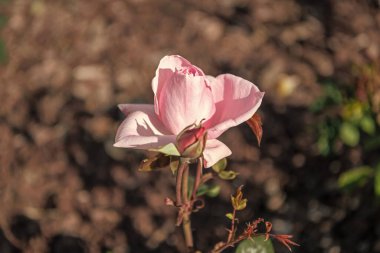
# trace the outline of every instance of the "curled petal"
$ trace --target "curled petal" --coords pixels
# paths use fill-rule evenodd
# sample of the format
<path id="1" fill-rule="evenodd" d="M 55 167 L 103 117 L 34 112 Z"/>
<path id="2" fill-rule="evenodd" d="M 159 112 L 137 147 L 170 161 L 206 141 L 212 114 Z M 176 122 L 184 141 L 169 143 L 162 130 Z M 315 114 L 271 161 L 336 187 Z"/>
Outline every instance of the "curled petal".
<path id="1" fill-rule="evenodd" d="M 196 123 L 200 123 L 203 119 L 207 119 L 211 117 L 215 111 L 215 107 L 211 90 L 204 76 L 195 76 L 176 72 L 161 91 L 159 98 L 158 96 L 159 113 L 159 117 L 161 121 L 173 134 L 177 134 L 189 125 Z"/>
<path id="2" fill-rule="evenodd" d="M 128 114 L 126 119 L 122 123 L 118 129 L 115 140 L 114 147 L 121 147 L 141 149 L 146 149 L 157 148 L 165 145 L 169 143 L 175 143 L 175 136 L 166 134 L 169 133 L 159 120 L 154 112 L 153 105 L 121 105 L 120 108 L 124 113 L 128 113 L 130 109 L 132 112 Z M 141 110 L 135 111 L 132 110 L 137 108 Z"/>
<path id="3" fill-rule="evenodd" d="M 205 167 L 207 168 L 212 166 L 216 163 L 223 158 L 228 156 L 232 153 L 230 149 L 223 143 L 218 140 L 214 139 L 210 140 L 207 140 L 205 149 L 203 153 L 205 161 Z"/>
<path id="4" fill-rule="evenodd" d="M 184 58 L 178 55 L 173 55 L 169 56 L 166 56 L 161 59 L 157 69 L 155 76 L 152 81 L 152 88 L 155 95 L 154 99 L 155 111 L 158 116 L 159 114 L 159 103 L 158 99 L 161 95 L 161 90 L 164 89 L 167 83 L 175 72 L 178 71 L 182 73 L 189 73 L 195 76 L 204 76 L 202 70 L 197 67 Z"/>
<path id="5" fill-rule="evenodd" d="M 205 123 L 205 127 L 208 129 L 209 138 L 213 139 L 218 137 L 225 131 L 230 128 L 240 124 L 250 119 L 260 106 L 264 93 L 259 90 L 254 84 L 242 78 L 229 74 L 224 74 L 215 78 L 209 77 L 208 78 L 211 82 L 211 87 L 216 108 L 215 114 Z"/>

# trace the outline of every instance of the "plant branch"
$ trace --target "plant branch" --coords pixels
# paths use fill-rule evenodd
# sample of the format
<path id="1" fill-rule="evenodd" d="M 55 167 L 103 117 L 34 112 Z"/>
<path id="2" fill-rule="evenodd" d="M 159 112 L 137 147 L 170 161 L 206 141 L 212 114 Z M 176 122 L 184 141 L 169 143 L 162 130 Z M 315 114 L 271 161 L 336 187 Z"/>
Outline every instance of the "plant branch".
<path id="1" fill-rule="evenodd" d="M 235 233 L 235 227 L 236 213 L 236 209 L 234 208 L 232 216 L 231 226 L 231 230 L 230 228 L 229 233 L 227 243 L 231 243 L 229 242 L 233 241 Z"/>
<path id="2" fill-rule="evenodd" d="M 183 213 L 183 221 L 182 223 L 184 234 L 186 245 L 190 252 L 193 248 L 193 239 L 191 226 L 190 213 L 190 206 L 188 198 L 188 186 L 189 172 L 189 168 L 187 163 L 183 163 L 186 165 L 184 168 L 182 180 L 182 197 L 184 202 L 184 206 L 182 207 Z"/>
<path id="3" fill-rule="evenodd" d="M 203 168 L 203 157 L 199 157 L 198 160 L 197 169 L 195 177 L 193 190 L 192 195 L 192 201 L 195 201 L 197 196 L 196 195 L 199 187 L 201 183 L 202 172 Z"/>
<path id="4" fill-rule="evenodd" d="M 182 204 L 182 198 L 181 194 L 182 188 L 182 184 L 183 174 L 186 166 L 188 166 L 185 162 L 181 162 L 180 160 L 178 167 L 179 165 L 178 171 L 177 169 L 176 187 L 176 206 L 181 206 Z"/>

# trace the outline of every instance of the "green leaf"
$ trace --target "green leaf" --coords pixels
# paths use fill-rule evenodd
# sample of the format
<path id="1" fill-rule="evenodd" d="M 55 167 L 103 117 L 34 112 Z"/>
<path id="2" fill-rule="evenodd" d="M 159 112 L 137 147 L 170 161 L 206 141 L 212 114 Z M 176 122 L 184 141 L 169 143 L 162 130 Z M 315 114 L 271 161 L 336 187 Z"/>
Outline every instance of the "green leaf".
<path id="1" fill-rule="evenodd" d="M 235 179 L 238 174 L 237 172 L 229 170 L 230 171 L 224 171 L 226 170 L 222 171 L 217 175 L 222 179 L 225 180 L 231 180 Z"/>
<path id="2" fill-rule="evenodd" d="M 226 216 L 228 219 L 232 220 L 233 218 L 233 214 L 231 213 L 227 213 Z"/>
<path id="3" fill-rule="evenodd" d="M 327 156 L 330 152 L 331 149 L 330 146 L 329 140 L 327 135 L 323 134 L 324 135 L 320 135 L 317 141 L 317 146 L 320 154 L 324 156 Z"/>
<path id="4" fill-rule="evenodd" d="M 222 159 L 217 162 L 217 163 L 212 166 L 212 169 L 217 173 L 219 173 L 225 170 L 227 166 L 227 159 L 225 158 Z"/>
<path id="5" fill-rule="evenodd" d="M 236 210 L 240 210 L 238 211 L 245 209 L 245 208 L 247 204 L 247 199 L 242 199 L 238 204 L 236 208 Z"/>
<path id="6" fill-rule="evenodd" d="M 368 179 L 372 176 L 374 171 L 372 167 L 366 166 L 362 166 L 350 170 L 345 172 L 341 174 L 338 180 L 338 184 L 340 188 L 350 189 L 355 187 L 362 186 L 366 183 Z"/>
<path id="7" fill-rule="evenodd" d="M 157 149 L 150 149 L 150 151 L 153 151 L 162 153 L 167 155 L 176 156 L 180 156 L 180 154 L 176 147 L 174 143 L 170 143 L 166 145 Z"/>
<path id="8" fill-rule="evenodd" d="M 360 126 L 362 130 L 366 133 L 370 135 L 373 135 L 375 133 L 376 129 L 376 124 L 372 117 L 368 116 L 364 116 L 361 120 L 360 122 Z"/>
<path id="9" fill-rule="evenodd" d="M 197 191 L 197 195 L 196 193 L 197 196 L 201 196 L 205 195 L 208 191 L 209 190 L 209 186 L 205 184 L 201 184 L 203 185 L 200 185 Z"/>
<path id="10" fill-rule="evenodd" d="M 377 197 L 380 197 L 380 163 L 379 163 L 376 168 L 375 170 L 374 187 L 375 193 Z"/>
<path id="11" fill-rule="evenodd" d="M 239 244 L 235 252 L 236 253 L 275 253 L 271 240 L 265 240 L 265 236 L 257 236 L 259 237 L 255 237 L 248 239 L 244 240 L 240 243 Z"/>
<path id="12" fill-rule="evenodd" d="M 359 142 L 360 138 L 360 136 L 358 128 L 354 125 L 350 123 L 346 122 L 345 122 L 341 125 L 339 134 L 340 138 L 343 142 L 345 144 L 351 147 L 352 147 L 356 146 Z"/>
<path id="13" fill-rule="evenodd" d="M 215 197 L 219 195 L 220 191 L 220 186 L 218 185 L 212 185 L 210 186 L 205 184 L 201 184 L 203 185 L 200 185 L 197 192 L 197 196 L 201 196 L 206 195 L 209 197 Z M 192 187 L 191 188 L 192 190 Z"/>
<path id="14" fill-rule="evenodd" d="M 217 197 L 219 195 L 221 188 L 219 185 L 212 185 L 208 190 L 206 193 L 207 196 L 210 197 Z"/>

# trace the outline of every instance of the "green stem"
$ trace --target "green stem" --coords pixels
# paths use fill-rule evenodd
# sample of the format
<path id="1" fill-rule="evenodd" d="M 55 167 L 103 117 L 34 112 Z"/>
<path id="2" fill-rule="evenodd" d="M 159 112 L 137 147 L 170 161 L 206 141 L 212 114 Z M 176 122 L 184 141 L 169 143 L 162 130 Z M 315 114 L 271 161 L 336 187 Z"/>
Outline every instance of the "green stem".
<path id="1" fill-rule="evenodd" d="M 229 242 L 233 241 L 235 233 L 235 225 L 236 213 L 236 209 L 234 208 L 232 216 L 231 227 L 231 228 L 229 232 L 227 243 L 231 243 Z"/>

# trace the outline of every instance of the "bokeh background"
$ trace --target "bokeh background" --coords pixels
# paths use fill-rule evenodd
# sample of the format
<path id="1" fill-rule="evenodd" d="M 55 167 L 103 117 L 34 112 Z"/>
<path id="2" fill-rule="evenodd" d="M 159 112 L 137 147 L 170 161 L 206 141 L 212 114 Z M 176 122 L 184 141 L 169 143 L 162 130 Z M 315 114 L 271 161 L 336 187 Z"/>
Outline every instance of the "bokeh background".
<path id="1" fill-rule="evenodd" d="M 115 106 L 120 103 L 153 103 L 153 95 L 150 85 L 160 58 L 168 54 L 180 54 L 211 75 L 229 72 L 241 76 L 257 84 L 266 94 L 259 112 L 262 116 L 264 133 L 260 149 L 248 126 L 244 124 L 225 133 L 221 138 L 233 151 L 228 166 L 241 174 L 232 182 L 214 180 L 222 186 L 218 198 L 207 198 L 205 209 L 193 215 L 196 243 L 204 252 L 226 236 L 225 228 L 229 224 L 224 214 L 230 211 L 229 196 L 237 186 L 244 184 L 249 203 L 240 218 L 243 223 L 258 217 L 270 219 L 276 233 L 291 233 L 301 246 L 293 252 L 361 253 L 380 252 L 380 211 L 378 197 L 380 193 L 379 143 L 380 73 L 380 2 L 375 0 L 222 0 L 218 1 L 80 0 L 0 0 L 0 170 L 0 253 L 31 252 L 69 253 L 180 252 L 185 249 L 181 230 L 175 226 L 176 210 L 164 205 L 164 198 L 174 196 L 174 179 L 169 170 L 143 173 L 136 170 L 146 153 L 112 147 L 116 129 L 124 117 Z M 288 252 L 282 245 L 274 243 L 278 252 Z"/>

